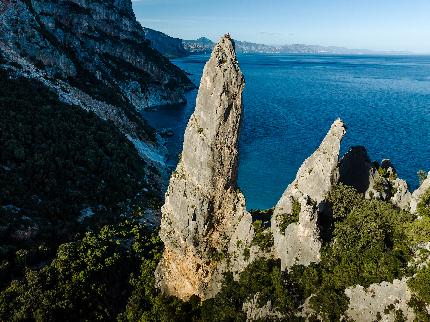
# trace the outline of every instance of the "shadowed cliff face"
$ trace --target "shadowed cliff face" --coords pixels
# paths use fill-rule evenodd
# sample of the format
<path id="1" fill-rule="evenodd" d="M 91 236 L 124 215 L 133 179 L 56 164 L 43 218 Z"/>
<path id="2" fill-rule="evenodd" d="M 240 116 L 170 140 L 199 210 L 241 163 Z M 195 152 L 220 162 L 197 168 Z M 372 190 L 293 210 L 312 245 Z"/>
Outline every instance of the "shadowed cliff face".
<path id="1" fill-rule="evenodd" d="M 164 205 L 162 209 L 163 215 L 160 234 L 165 244 L 165 252 L 157 271 L 157 278 L 162 291 L 185 299 L 194 294 L 206 299 L 213 296 L 221 289 L 222 273 L 228 271 L 237 272 L 247 266 L 241 247 L 250 247 L 253 235 L 251 215 L 246 210 L 244 197 L 237 189 L 238 139 L 242 110 L 242 92 L 245 84 L 236 59 L 233 41 L 227 35 L 217 44 L 204 70 L 197 99 L 195 111 L 189 121 L 185 134 L 183 153 L 178 166 L 171 178 Z"/>
<path id="2" fill-rule="evenodd" d="M 2 1 L 0 23 L 0 52 L 6 61 L 11 63 L 8 69 L 13 74 L 33 78 L 43 78 L 43 82 L 58 93 L 63 101 L 75 103 L 95 112 L 104 119 L 111 119 L 125 132 L 133 136 L 145 136 L 145 127 L 139 114 L 134 110 L 161 105 L 177 104 L 185 101 L 183 94 L 192 84 L 184 73 L 156 51 L 150 48 L 142 27 L 135 19 L 130 0 L 117 0 L 97 1 L 75 0 L 42 1 L 38 0 L 15 0 L 6 2 Z"/>

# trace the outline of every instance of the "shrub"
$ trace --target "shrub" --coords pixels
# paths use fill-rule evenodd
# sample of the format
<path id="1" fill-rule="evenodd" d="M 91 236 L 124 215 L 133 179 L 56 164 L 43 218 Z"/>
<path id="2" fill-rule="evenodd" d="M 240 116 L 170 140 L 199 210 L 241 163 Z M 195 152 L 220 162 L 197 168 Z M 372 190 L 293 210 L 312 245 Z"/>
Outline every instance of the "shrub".
<path id="1" fill-rule="evenodd" d="M 429 217 L 430 219 L 430 189 L 428 189 L 422 196 L 417 206 L 417 210 L 418 214 L 424 217 Z"/>
<path id="2" fill-rule="evenodd" d="M 282 234 L 284 234 L 286 229 L 290 224 L 295 223 L 299 221 L 299 215 L 301 210 L 301 206 L 299 201 L 294 199 L 292 205 L 292 210 L 291 214 L 285 214 L 281 216 L 279 224 L 279 228 Z"/>
<path id="3" fill-rule="evenodd" d="M 419 183 L 421 186 L 426 179 L 428 174 L 427 172 L 423 170 L 419 170 L 417 173 L 417 174 L 419 181 Z"/>
<path id="4" fill-rule="evenodd" d="M 27 270 L 24 279 L 20 281 L 14 281 L 4 290 L 0 294 L 0 320 L 4 321 L 19 320 L 53 321 L 102 320 L 114 320 L 119 313 L 123 311 L 132 288 L 129 282 L 130 274 L 139 272 L 139 264 L 142 258 L 144 262 L 157 260 L 161 251 L 160 242 L 154 233 L 150 233 L 143 225 L 127 222 L 115 227 L 106 226 L 97 234 L 89 233 L 80 241 L 64 244 L 59 247 L 56 257 L 50 264 L 38 271 Z"/>
<path id="5" fill-rule="evenodd" d="M 421 300 L 427 303 L 430 303 L 430 267 L 426 267 L 418 271 L 416 275 L 408 281 L 408 284 L 411 289 L 419 298 Z"/>
<path id="6" fill-rule="evenodd" d="M 253 223 L 254 233 L 254 237 L 252 243 L 253 244 L 258 246 L 264 251 L 268 251 L 272 247 L 274 242 L 273 237 L 273 236 L 270 229 L 265 229 L 261 220 L 257 220 Z"/>

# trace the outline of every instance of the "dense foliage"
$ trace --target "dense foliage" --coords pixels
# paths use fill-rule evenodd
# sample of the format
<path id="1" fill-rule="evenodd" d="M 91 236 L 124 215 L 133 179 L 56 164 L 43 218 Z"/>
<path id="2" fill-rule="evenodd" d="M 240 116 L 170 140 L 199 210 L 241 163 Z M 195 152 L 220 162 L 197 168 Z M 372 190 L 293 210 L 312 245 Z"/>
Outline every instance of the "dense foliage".
<path id="1" fill-rule="evenodd" d="M 430 189 L 428 189 L 421 198 L 421 199 L 417 206 L 417 213 L 424 217 L 430 218 Z"/>
<path id="2" fill-rule="evenodd" d="M 13 282 L 0 295 L 0 320 L 5 321 L 30 320 L 45 321 L 115 320 L 117 315 L 123 311 L 132 288 L 129 282 L 131 275 L 139 273 L 140 262 L 147 266 L 160 253 L 161 245 L 156 233 L 147 231 L 144 226 L 129 221 L 116 226 L 106 226 L 98 234 L 87 233 L 82 240 L 61 245 L 54 260 L 42 269 L 38 271 L 28 269 L 23 280 Z"/>
<path id="3" fill-rule="evenodd" d="M 93 113 L 87 112 L 78 107 L 61 103 L 56 95 L 36 80 L 22 79 L 11 79 L 4 71 L 0 70 L 0 287 L 4 286 L 12 279 L 23 275 L 26 267 L 38 267 L 53 257 L 59 244 L 74 240 L 88 229 L 99 229 L 106 224 L 116 222 L 125 211 L 133 208 L 136 202 L 148 204 L 159 199 L 155 186 L 151 185 L 153 175 L 132 145 L 114 125 L 99 118 Z"/>
<path id="4" fill-rule="evenodd" d="M 299 221 L 299 214 L 301 210 L 301 206 L 299 201 L 297 200 L 293 200 L 291 214 L 289 214 L 281 215 L 279 219 L 279 228 L 282 234 L 284 234 L 286 229 L 290 224 L 295 223 Z"/>

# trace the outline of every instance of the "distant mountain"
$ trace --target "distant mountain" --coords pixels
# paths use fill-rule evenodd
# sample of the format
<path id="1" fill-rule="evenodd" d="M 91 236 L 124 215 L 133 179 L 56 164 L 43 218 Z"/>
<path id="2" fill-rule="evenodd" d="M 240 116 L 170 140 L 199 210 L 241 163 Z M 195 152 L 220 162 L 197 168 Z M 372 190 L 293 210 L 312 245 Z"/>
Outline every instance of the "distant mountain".
<path id="1" fill-rule="evenodd" d="M 209 39 L 205 37 L 201 37 L 196 40 L 184 40 L 182 41 L 184 49 L 190 54 L 210 54 L 215 44 L 214 42 Z"/>
<path id="2" fill-rule="evenodd" d="M 184 47 L 182 39 L 176 38 L 171 37 L 161 32 L 148 28 L 144 28 L 145 37 L 150 43 L 152 48 L 158 51 L 168 58 L 173 58 L 180 57 L 188 55 L 188 51 Z"/>
<path id="3" fill-rule="evenodd" d="M 412 54 L 407 52 L 387 51 L 376 51 L 365 49 L 353 49 L 335 46 L 327 46 L 300 44 L 274 45 L 259 44 L 245 41 L 235 40 L 236 53 L 257 53 L 274 54 L 278 53 L 293 54 L 329 54 L 352 55 L 356 55 L 387 54 L 389 55 Z M 150 42 L 150 46 L 168 58 L 176 58 L 183 57 L 194 54 L 210 54 L 215 44 L 212 40 L 206 37 L 201 37 L 195 40 L 184 40 L 172 37 L 158 31 L 144 27 L 145 37 Z"/>
<path id="4" fill-rule="evenodd" d="M 267 45 L 235 40 L 236 50 L 239 53 L 280 53 L 303 54 L 350 54 L 354 55 L 371 54 L 408 54 L 405 52 L 391 52 L 375 51 L 364 49 L 351 49 L 342 47 L 332 46 L 307 45 L 305 44 L 292 44 L 279 46 L 277 45 Z M 191 54 L 199 54 L 210 53 L 215 43 L 207 38 L 203 37 L 196 40 L 183 40 L 184 48 Z"/>

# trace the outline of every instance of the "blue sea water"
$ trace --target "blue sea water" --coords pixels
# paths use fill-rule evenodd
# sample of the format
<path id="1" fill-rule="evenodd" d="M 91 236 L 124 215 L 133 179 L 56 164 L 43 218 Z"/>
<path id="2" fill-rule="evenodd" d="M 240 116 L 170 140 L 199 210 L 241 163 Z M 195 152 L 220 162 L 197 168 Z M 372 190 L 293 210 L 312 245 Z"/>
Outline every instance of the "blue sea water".
<path id="1" fill-rule="evenodd" d="M 398 171 L 400 177 L 406 179 L 412 190 L 418 186 L 417 172 L 420 169 L 430 170 L 430 57 L 420 56 L 342 56 L 308 55 L 239 55 L 238 59 L 246 80 L 243 126 L 240 138 L 240 154 L 239 185 L 247 200 L 247 207 L 265 209 L 274 206 L 289 183 L 293 180 L 300 165 L 319 145 L 334 120 L 339 117 L 343 119 L 349 128 L 342 144 L 342 154 L 355 145 L 365 145 L 372 160 L 391 159 Z M 144 117 L 156 128 L 172 128 L 176 135 L 166 141 L 171 154 L 170 163 L 174 166 L 182 149 L 183 133 L 195 105 L 196 90 L 188 93 L 188 105 L 145 112 Z M 190 78 L 198 85 L 207 56 L 191 56 L 181 59 L 173 60 L 175 64 L 190 74 Z"/>

